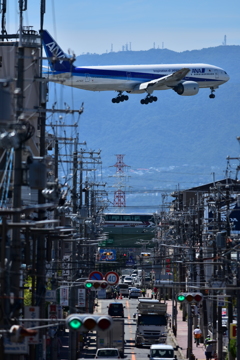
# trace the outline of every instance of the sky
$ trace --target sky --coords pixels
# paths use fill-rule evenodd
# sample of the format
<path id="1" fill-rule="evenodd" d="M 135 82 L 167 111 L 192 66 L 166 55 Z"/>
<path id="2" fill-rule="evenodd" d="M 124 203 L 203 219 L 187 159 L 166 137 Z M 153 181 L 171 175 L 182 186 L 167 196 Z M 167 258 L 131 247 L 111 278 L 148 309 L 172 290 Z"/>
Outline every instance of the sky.
<path id="1" fill-rule="evenodd" d="M 136 51 L 154 48 L 165 48 L 178 52 L 219 46 L 223 44 L 225 34 L 227 45 L 240 45 L 240 0 L 200 0 L 147 0 L 123 0 L 119 1 L 113 0 L 46 0 L 46 12 L 44 18 L 44 28 L 48 30 L 67 54 L 68 48 L 77 55 L 92 53 L 100 54 L 112 51 L 116 52 L 126 50 L 126 43 L 129 49 Z M 28 8 L 24 13 L 23 26 L 33 26 L 34 31 L 40 29 L 40 0 L 28 0 Z M 19 0 L 7 0 L 6 29 L 8 34 L 17 32 L 19 28 Z"/>

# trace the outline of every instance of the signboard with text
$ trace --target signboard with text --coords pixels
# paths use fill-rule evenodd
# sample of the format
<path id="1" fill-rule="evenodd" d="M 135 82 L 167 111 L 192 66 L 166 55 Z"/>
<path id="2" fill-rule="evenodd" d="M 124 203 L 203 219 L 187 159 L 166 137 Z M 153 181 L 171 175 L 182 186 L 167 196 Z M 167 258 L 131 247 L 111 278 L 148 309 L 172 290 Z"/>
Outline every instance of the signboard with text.
<path id="1" fill-rule="evenodd" d="M 86 305 L 86 289 L 78 289 L 78 307 L 85 307 Z"/>
<path id="2" fill-rule="evenodd" d="M 11 342 L 10 338 L 6 336 L 3 337 L 4 341 L 4 353 L 7 354 L 28 354 L 28 350 L 29 346 L 28 347 L 28 342 L 27 338 L 22 338 L 24 339 L 20 342 L 19 343 Z"/>
<path id="3" fill-rule="evenodd" d="M 68 301 L 69 297 L 69 288 L 67 287 L 60 287 L 59 292 L 60 290 L 60 300 L 59 304 L 62 306 L 67 306 L 69 305 Z"/>
<path id="4" fill-rule="evenodd" d="M 25 322 L 25 327 L 28 328 L 32 328 L 38 326 L 39 326 L 39 322 L 34 319 L 39 319 L 39 306 L 25 306 L 24 309 L 24 318 L 27 319 L 31 319 L 31 321 L 27 322 Z M 28 343 L 31 344 L 39 344 L 39 333 L 36 334 L 36 335 L 29 337 L 28 338 Z"/>

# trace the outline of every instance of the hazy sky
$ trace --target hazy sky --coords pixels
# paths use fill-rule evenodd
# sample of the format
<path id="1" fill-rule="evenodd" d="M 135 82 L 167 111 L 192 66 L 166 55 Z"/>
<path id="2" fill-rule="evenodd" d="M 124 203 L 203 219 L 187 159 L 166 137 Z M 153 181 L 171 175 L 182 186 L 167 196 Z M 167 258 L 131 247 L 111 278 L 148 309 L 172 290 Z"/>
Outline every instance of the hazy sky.
<path id="1" fill-rule="evenodd" d="M 158 48 L 163 46 L 168 49 L 180 52 L 186 50 L 200 49 L 208 47 L 213 47 L 221 45 L 226 34 L 227 45 L 240 45 L 240 0 L 234 0 L 194 0 L 120 0 L 46 0 L 46 11 L 44 19 L 44 26 L 56 39 L 65 52 L 70 48 L 77 55 L 88 52 L 100 54 L 111 51 L 121 51 L 126 44 L 133 50 L 147 50 L 154 47 Z M 40 24 L 40 0 L 28 0 L 28 10 L 24 12 L 24 26 L 32 25 L 35 30 L 39 30 Z M 8 33 L 15 33 L 19 27 L 18 0 L 7 0 L 6 28 Z"/>

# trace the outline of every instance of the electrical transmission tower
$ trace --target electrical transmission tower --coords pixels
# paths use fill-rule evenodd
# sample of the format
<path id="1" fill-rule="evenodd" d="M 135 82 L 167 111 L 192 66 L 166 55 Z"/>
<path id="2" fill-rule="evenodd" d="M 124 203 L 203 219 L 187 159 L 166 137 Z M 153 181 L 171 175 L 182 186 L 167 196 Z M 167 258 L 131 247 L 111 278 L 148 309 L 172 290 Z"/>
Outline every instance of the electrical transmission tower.
<path id="1" fill-rule="evenodd" d="M 126 176 L 123 168 L 130 167 L 124 163 L 123 158 L 126 155 L 121 154 L 117 154 L 117 162 L 112 166 L 116 167 L 116 174 L 115 176 L 117 180 L 117 184 L 113 186 L 117 187 L 117 189 L 114 193 L 114 207 L 118 207 L 121 208 L 126 207 L 126 197 L 125 190 L 126 186 L 125 182 L 126 180 Z"/>

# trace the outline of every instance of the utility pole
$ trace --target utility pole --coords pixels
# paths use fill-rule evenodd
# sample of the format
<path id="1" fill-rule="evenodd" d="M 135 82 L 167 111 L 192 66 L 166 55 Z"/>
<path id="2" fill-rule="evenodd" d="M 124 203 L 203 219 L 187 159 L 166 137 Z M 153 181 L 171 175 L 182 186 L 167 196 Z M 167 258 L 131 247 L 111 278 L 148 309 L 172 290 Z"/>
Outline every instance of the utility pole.
<path id="1" fill-rule="evenodd" d="M 77 140 L 76 138 L 74 143 L 73 164 L 73 179 L 72 194 L 73 214 L 77 214 L 77 180 L 78 168 L 77 145 Z M 69 360 L 76 360 L 77 348 L 77 333 L 74 331 L 70 331 L 69 334 Z M 75 239 L 72 244 L 72 279 L 72 284 L 74 283 L 76 271 L 76 253 L 77 249 L 76 242 Z M 70 313 L 74 313 L 75 311 L 76 299 L 76 286 L 75 288 L 73 284 L 70 288 L 70 296 L 69 303 Z"/>
<path id="2" fill-rule="evenodd" d="M 46 261 L 46 237 L 42 232 L 37 235 L 37 247 L 36 278 L 36 295 L 35 299 L 36 303 L 36 306 L 39 306 L 39 315 L 40 319 L 45 317 L 45 297 L 46 285 L 45 281 L 46 277 L 45 267 Z M 46 153 L 45 147 L 46 115 L 45 111 L 41 111 L 38 119 L 40 131 L 40 157 L 45 157 Z M 36 353 L 35 355 L 37 360 L 41 358 L 41 354 L 43 353 L 43 341 L 44 337 L 45 329 L 40 329 L 39 333 L 40 343 L 36 347 Z M 41 105 L 41 109 L 46 110 L 46 100 L 45 95 L 43 91 L 43 87 L 47 84 L 40 82 L 39 87 L 39 104 Z M 43 28 L 43 24 L 45 9 L 45 0 L 41 0 L 40 27 L 40 34 L 42 35 Z M 45 199 L 42 193 L 42 188 L 38 192 L 38 204 L 45 204 Z M 40 210 L 38 214 L 38 219 L 40 220 L 44 219 L 45 215 L 45 210 Z M 41 61 L 40 72 L 40 78 L 42 78 L 42 63 Z M 40 56 L 42 60 L 42 46 L 40 49 Z"/>
<path id="3" fill-rule="evenodd" d="M 15 227 L 12 231 L 11 254 L 12 263 L 10 275 L 10 289 L 7 289 L 7 296 L 10 296 L 10 292 L 14 294 L 15 301 L 12 310 L 10 310 L 10 304 L 8 299 L 8 308 L 6 309 L 7 317 L 10 316 L 9 310 L 12 312 L 11 317 L 13 318 L 19 316 L 19 310 L 21 306 L 21 302 L 19 298 L 20 273 L 21 259 L 21 252 L 20 229 L 19 227 Z M 22 0 L 19 0 L 19 13 L 20 19 L 19 30 L 18 57 L 18 75 L 15 94 L 17 94 L 17 102 L 16 123 L 20 123 L 20 118 L 22 114 L 24 105 L 23 104 L 24 80 L 24 49 L 22 41 L 23 13 L 26 9 Z M 13 170 L 14 178 L 13 201 L 13 209 L 21 209 L 21 196 L 22 174 L 22 147 L 20 142 L 19 148 L 15 149 L 14 160 L 14 172 Z M 20 223 L 20 212 L 15 212 L 13 216 L 13 223 Z M 11 359 L 19 359 L 21 355 L 11 355 Z M 6 355 L 6 359 L 8 359 L 10 355 Z"/>

